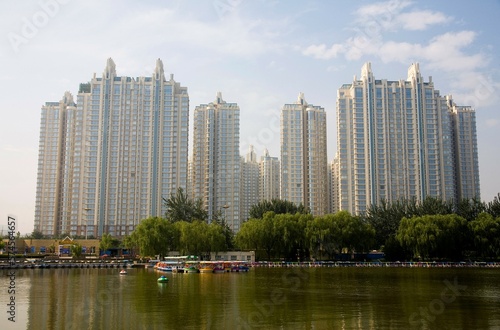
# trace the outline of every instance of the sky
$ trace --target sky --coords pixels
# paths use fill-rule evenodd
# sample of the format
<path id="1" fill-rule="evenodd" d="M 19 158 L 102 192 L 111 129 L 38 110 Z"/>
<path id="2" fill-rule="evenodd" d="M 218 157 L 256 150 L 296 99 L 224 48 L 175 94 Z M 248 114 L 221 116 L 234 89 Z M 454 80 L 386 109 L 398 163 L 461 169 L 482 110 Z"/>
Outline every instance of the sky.
<path id="1" fill-rule="evenodd" d="M 328 144 L 328 161 L 333 160 L 336 150 L 336 129 L 335 106 L 338 87 L 359 77 L 363 63 L 371 62 L 375 78 L 393 80 L 406 79 L 408 67 L 417 61 L 426 82 L 431 75 L 435 86 L 443 95 L 451 94 L 457 105 L 470 105 L 476 109 L 480 174 L 482 200 L 489 202 L 500 192 L 499 153 L 500 123 L 499 101 L 500 81 L 500 0 L 466 1 L 352 1 L 194 0 L 150 1 L 50 0 L 26 1 L 2 0 L 0 4 L 0 229 L 6 235 L 8 215 L 16 218 L 16 230 L 24 234 L 33 232 L 39 131 L 41 108 L 45 102 L 61 100 L 66 90 L 76 96 L 79 85 L 103 74 L 108 57 L 114 59 L 118 76 L 151 76 L 158 58 L 162 59 L 166 75 L 173 74 L 176 81 L 189 90 L 191 118 L 195 106 L 212 102 L 220 90 L 224 100 L 240 105 L 240 149 L 243 156 L 252 144 L 259 158 L 267 147 L 271 156 L 279 156 L 279 114 L 283 104 L 295 102 L 299 93 L 303 92 L 307 103 L 323 107 L 327 114 Z"/>

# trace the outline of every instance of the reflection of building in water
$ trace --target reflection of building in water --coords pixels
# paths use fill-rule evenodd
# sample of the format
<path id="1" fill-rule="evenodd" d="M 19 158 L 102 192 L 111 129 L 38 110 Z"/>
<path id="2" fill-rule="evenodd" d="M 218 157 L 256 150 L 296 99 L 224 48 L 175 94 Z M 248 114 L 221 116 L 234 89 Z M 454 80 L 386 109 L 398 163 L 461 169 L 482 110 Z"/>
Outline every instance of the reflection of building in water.
<path id="1" fill-rule="evenodd" d="M 128 287 L 126 281 L 118 276 L 118 270 L 76 269 L 59 269 L 55 270 L 34 270 L 33 279 L 37 284 L 31 286 L 29 298 L 30 304 L 28 311 L 28 329 L 115 329 L 117 324 L 127 324 L 131 325 L 138 321 L 131 316 L 135 313 L 124 312 L 124 295 Z M 43 274 L 36 274 L 36 272 L 43 272 Z M 116 276 L 109 272 L 116 272 Z"/>

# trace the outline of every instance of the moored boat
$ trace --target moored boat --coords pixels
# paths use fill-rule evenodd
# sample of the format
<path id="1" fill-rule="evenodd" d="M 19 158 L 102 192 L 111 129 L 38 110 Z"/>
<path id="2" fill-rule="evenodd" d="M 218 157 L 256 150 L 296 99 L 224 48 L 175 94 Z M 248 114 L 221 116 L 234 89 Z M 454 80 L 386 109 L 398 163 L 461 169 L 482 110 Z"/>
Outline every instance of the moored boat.
<path id="1" fill-rule="evenodd" d="M 206 265 L 199 268 L 199 272 L 202 273 L 210 273 L 214 272 L 214 268 L 208 265 Z"/>
<path id="2" fill-rule="evenodd" d="M 217 265 L 213 268 L 213 272 L 216 273 L 224 273 L 226 271 L 223 265 Z"/>
<path id="3" fill-rule="evenodd" d="M 198 273 L 199 271 L 199 270 L 196 266 L 192 265 L 193 266 L 188 266 L 184 267 L 184 273 Z"/>

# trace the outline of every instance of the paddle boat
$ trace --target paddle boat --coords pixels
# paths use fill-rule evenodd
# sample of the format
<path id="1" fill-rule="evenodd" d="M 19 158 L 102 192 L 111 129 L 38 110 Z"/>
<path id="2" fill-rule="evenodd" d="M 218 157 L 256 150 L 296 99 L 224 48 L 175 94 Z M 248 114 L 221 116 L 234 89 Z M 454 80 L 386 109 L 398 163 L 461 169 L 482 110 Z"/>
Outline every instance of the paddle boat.
<path id="1" fill-rule="evenodd" d="M 199 269 L 195 266 L 187 266 L 185 267 L 184 268 L 184 273 L 198 273 L 199 271 Z"/>
<path id="2" fill-rule="evenodd" d="M 122 275 L 126 275 L 127 273 L 128 272 L 124 269 L 122 269 L 119 274 Z"/>
<path id="3" fill-rule="evenodd" d="M 167 283 L 169 279 L 165 276 L 163 275 L 161 276 L 157 279 L 158 284 L 159 283 Z"/>

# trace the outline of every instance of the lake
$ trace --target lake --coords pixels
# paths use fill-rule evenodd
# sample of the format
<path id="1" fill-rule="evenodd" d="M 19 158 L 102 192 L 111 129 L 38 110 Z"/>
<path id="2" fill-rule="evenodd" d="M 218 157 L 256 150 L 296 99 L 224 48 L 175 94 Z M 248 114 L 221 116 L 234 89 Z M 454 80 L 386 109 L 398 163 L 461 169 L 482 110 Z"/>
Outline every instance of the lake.
<path id="1" fill-rule="evenodd" d="M 180 274 L 164 273 L 169 279 L 169 283 L 157 284 L 159 272 L 152 269 L 128 268 L 128 275 L 119 276 L 119 269 L 15 269 L 15 295 L 8 293 L 10 271 L 3 270 L 0 281 L 1 329 L 260 329 L 500 329 L 500 269 L 471 268 L 252 268 L 248 273 L 199 274 Z M 15 298 L 15 323 L 8 321 L 10 296 Z"/>

